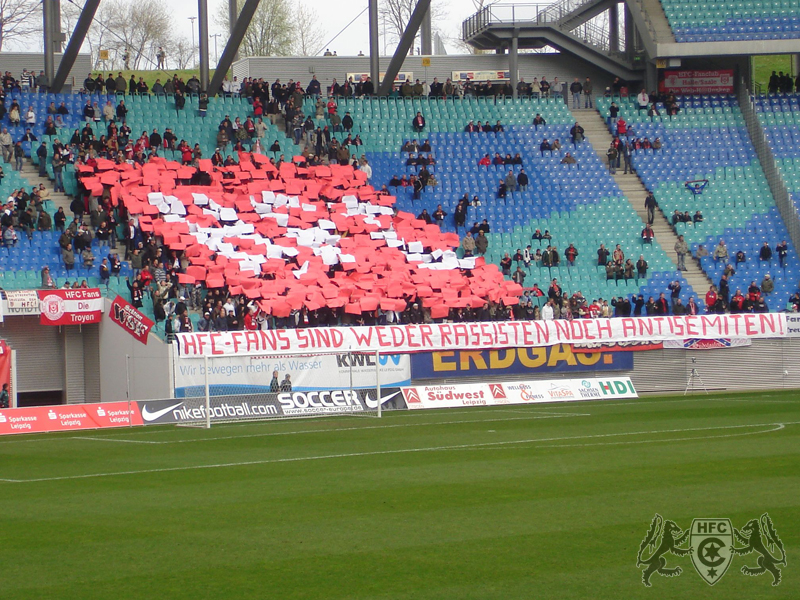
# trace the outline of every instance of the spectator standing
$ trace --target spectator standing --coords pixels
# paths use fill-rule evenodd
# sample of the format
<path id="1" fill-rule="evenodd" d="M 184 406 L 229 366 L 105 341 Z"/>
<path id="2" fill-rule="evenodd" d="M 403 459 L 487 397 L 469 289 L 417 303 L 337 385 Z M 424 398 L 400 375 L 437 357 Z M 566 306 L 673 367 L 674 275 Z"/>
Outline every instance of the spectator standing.
<path id="1" fill-rule="evenodd" d="M 608 161 L 609 171 L 612 175 L 616 174 L 617 163 L 618 157 L 618 152 L 612 141 L 606 153 Z"/>
<path id="2" fill-rule="evenodd" d="M 587 109 L 594 108 L 593 101 L 593 85 L 589 77 L 586 78 L 583 84 L 584 104 L 584 108 Z"/>
<path id="3" fill-rule="evenodd" d="M 649 191 L 644 203 L 647 214 L 647 223 L 652 225 L 654 221 L 655 211 L 658 205 L 654 195 L 652 191 Z"/>
<path id="4" fill-rule="evenodd" d="M 44 140 L 36 151 L 36 154 L 39 161 L 39 167 L 38 171 L 39 177 L 43 178 L 47 176 L 46 164 L 48 152 Z"/>
<path id="5" fill-rule="evenodd" d="M 783 269 L 786 258 L 788 254 L 788 247 L 787 243 L 784 239 L 782 242 L 778 243 L 775 249 L 776 254 L 778 255 L 780 267 Z"/>
<path id="6" fill-rule="evenodd" d="M 479 255 L 485 255 L 488 248 L 488 239 L 485 235 L 483 231 L 479 231 L 477 237 L 475 241 L 476 249 Z"/>
<path id="7" fill-rule="evenodd" d="M 426 126 L 426 122 L 424 117 L 422 116 L 421 112 L 418 111 L 412 121 L 412 126 L 415 132 L 422 132 Z"/>
<path id="8" fill-rule="evenodd" d="M 517 177 L 517 184 L 521 192 L 522 191 L 526 191 L 528 187 L 529 183 L 529 179 L 527 174 L 526 174 L 524 169 L 521 169 L 519 174 Z"/>
<path id="9" fill-rule="evenodd" d="M 583 91 L 583 86 L 580 82 L 578 78 L 576 77 L 570 86 L 570 91 L 572 95 L 572 106 L 573 110 L 580 109 L 581 101 L 581 95 Z"/>
<path id="10" fill-rule="evenodd" d="M 714 251 L 713 256 L 715 263 L 721 261 L 728 263 L 728 252 L 727 247 L 724 240 L 720 240 L 720 241 Z M 678 239 L 682 239 L 682 237 Z"/>
<path id="11" fill-rule="evenodd" d="M 680 235 L 677 242 L 675 243 L 674 247 L 677 257 L 677 266 L 678 270 L 682 271 L 686 271 L 685 263 L 685 259 L 686 255 L 689 251 L 688 244 L 684 241 L 684 236 Z"/>

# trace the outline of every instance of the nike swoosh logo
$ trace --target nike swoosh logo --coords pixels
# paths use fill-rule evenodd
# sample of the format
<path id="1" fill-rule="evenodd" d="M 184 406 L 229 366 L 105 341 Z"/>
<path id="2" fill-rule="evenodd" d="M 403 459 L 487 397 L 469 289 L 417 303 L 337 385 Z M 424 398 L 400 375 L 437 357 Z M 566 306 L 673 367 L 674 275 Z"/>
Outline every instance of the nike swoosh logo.
<path id="1" fill-rule="evenodd" d="M 164 409 L 153 412 L 148 411 L 146 404 L 142 409 L 142 416 L 145 421 L 152 421 L 156 420 L 165 414 L 179 406 L 183 405 L 183 401 Z"/>
<path id="2" fill-rule="evenodd" d="M 365 398 L 365 404 L 370 408 L 377 408 L 379 404 L 377 400 L 372 400 L 368 393 Z M 381 406 L 391 399 L 399 394 L 401 392 L 396 392 L 388 396 L 381 398 L 380 402 Z"/>

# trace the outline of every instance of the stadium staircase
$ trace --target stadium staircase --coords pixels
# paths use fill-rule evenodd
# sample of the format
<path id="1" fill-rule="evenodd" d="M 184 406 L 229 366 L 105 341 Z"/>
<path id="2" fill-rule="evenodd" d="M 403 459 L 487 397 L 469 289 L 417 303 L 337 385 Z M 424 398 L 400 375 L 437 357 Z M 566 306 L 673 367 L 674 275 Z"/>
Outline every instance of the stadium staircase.
<path id="1" fill-rule="evenodd" d="M 797 94 L 750 97 L 747 89 L 741 89 L 739 96 L 739 101 L 755 146 L 782 217 L 796 247 L 800 247 L 800 98 Z"/>
<path id="2" fill-rule="evenodd" d="M 676 228 L 684 237 L 695 255 L 701 243 L 712 253 L 720 240 L 724 240 L 728 248 L 729 263 L 734 264 L 737 273 L 730 280 L 731 291 L 747 289 L 751 282 L 759 284 L 768 273 L 775 283 L 775 291 L 766 299 L 770 310 L 784 310 L 789 297 L 797 288 L 800 266 L 794 245 L 777 206 L 736 96 L 678 96 L 679 114 L 672 116 L 666 114 L 666 107 L 659 105 L 660 115 L 651 117 L 637 108 L 634 99 L 616 99 L 621 115 L 639 138 L 662 139 L 662 151 L 642 150 L 635 153 L 633 163 L 637 173 L 647 187 L 653 191 L 661 208 L 666 214 L 701 211 L 705 219 L 699 223 L 678 223 Z M 773 250 L 782 239 L 790 242 L 786 264 L 782 269 L 775 255 L 770 261 L 759 261 L 759 249 L 766 240 Z M 725 261 L 716 262 L 709 256 L 700 260 L 701 266 L 715 284 L 719 281 L 725 268 Z M 708 185 L 698 196 L 687 188 L 687 181 L 708 180 Z M 598 97 L 598 108 L 602 115 L 607 115 L 611 99 Z M 748 260 L 735 266 L 735 255 L 741 249 Z"/>
<path id="3" fill-rule="evenodd" d="M 606 122 L 596 109 L 572 110 L 577 122 L 585 129 L 586 138 L 590 141 L 601 160 L 607 164 L 606 151 L 612 141 Z M 647 215 L 644 205 L 644 200 L 647 195 L 648 191 L 636 173 L 623 174 L 624 169 L 617 169 L 616 174 L 612 175 L 615 181 L 642 221 L 642 229 L 647 221 Z M 677 269 L 677 257 L 673 249 L 675 244 L 678 240 L 677 235 L 664 214 L 661 210 L 656 210 L 653 226 L 656 243 L 660 244 Z M 696 292 L 701 292 L 709 287 L 712 282 L 704 273 L 695 259 L 691 257 L 686 257 L 684 277 Z"/>
<path id="4" fill-rule="evenodd" d="M 30 159 L 25 159 L 23 165 L 23 170 L 19 173 L 28 183 L 28 188 L 37 187 L 42 183 L 50 192 L 49 200 L 52 204 L 52 212 L 56 212 L 58 208 L 62 208 L 68 217 L 72 214 L 70 210 L 71 197 L 65 193 L 53 191 L 53 181 L 48 177 L 40 177 L 38 173 L 38 166 L 33 164 Z"/>

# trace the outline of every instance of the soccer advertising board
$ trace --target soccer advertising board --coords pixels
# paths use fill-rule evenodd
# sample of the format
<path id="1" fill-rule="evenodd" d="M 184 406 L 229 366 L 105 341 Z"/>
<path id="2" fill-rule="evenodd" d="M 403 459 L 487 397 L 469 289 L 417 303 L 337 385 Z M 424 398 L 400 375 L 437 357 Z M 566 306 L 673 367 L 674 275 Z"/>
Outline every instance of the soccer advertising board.
<path id="1" fill-rule="evenodd" d="M 249 396 L 237 396 L 215 397 L 210 403 L 211 421 L 228 421 L 262 419 L 273 417 L 287 417 L 318 416 L 357 413 L 377 410 L 379 402 L 375 389 L 362 390 L 342 389 L 329 389 L 325 390 L 280 392 Z M 137 402 L 143 425 L 191 423 L 206 420 L 205 398 L 174 399 Z M 380 401 L 382 409 L 406 409 L 400 388 L 381 388 Z"/>

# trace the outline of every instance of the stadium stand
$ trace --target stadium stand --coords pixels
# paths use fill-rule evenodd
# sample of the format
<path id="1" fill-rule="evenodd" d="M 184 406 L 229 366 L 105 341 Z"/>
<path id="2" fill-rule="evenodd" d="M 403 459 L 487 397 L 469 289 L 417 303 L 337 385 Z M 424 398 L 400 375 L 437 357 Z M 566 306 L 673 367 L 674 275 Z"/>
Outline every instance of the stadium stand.
<path id="1" fill-rule="evenodd" d="M 712 0 L 660 0 L 677 42 L 745 41 L 794 39 L 800 35 L 800 9 L 797 3 L 790 0 L 736 0 L 725 2 L 719 2 Z"/>
<path id="2" fill-rule="evenodd" d="M 391 186 L 398 210 L 415 215 L 433 215 L 441 204 L 447 217 L 438 222 L 444 233 L 463 233 L 473 223 L 486 221 L 490 229 L 485 261 L 495 265 L 529 246 L 531 255 L 552 245 L 560 257 L 559 265 L 518 261 L 512 267 L 523 266 L 525 289 L 536 283 L 544 293 L 554 278 L 568 297 L 580 293 L 586 300 L 660 296 L 676 278 L 681 284 L 683 304 L 693 295 L 701 306 L 705 290 L 693 290 L 659 243 L 642 244 L 642 222 L 609 173 L 599 153 L 587 140 L 573 144 L 570 133 L 575 118 L 560 98 L 463 97 L 458 99 L 414 98 L 337 98 L 337 114 L 353 118 L 351 131 L 336 127 L 330 134 L 340 143 L 357 134 L 364 145 L 351 147 L 351 159 L 366 158 L 371 167 L 371 184 L 378 190 L 395 176 L 419 175 L 420 165 L 407 164 L 410 154 L 401 150 L 411 139 L 429 143 L 435 163 L 426 167 L 435 183 L 422 188 L 416 199 L 413 187 Z M 766 239 L 772 247 L 787 237 L 733 97 L 680 98 L 678 116 L 650 118 L 639 112 L 632 100 L 618 99 L 621 114 L 638 138 L 663 139 L 662 151 L 638 150 L 632 160 L 644 184 L 655 193 L 663 212 L 702 210 L 704 222 L 675 224 L 696 252 L 701 243 L 712 252 L 722 237 L 732 243 L 731 255 L 741 248 L 749 258 L 731 279 L 731 292 L 771 274 L 776 289 L 766 300 L 773 311 L 784 308 L 800 273 L 797 257 L 791 243 L 785 267 L 757 260 L 759 248 Z M 249 98 L 229 97 L 212 98 L 203 117 L 197 97 L 190 96 L 181 111 L 170 96 L 124 96 L 132 138 L 170 127 L 177 137 L 200 149 L 193 159 L 210 157 L 217 148 L 217 125 L 226 118 L 243 120 L 252 112 Z M 37 231 L 2 253 L 3 287 L 10 289 L 38 287 L 43 266 L 48 266 L 57 286 L 76 280 L 99 286 L 98 266 L 110 251 L 93 240 L 94 267 L 83 266 L 78 257 L 75 270 L 66 271 L 58 245 L 59 231 Z M 52 178 L 52 142 L 67 139 L 88 124 L 82 114 L 87 101 L 100 109 L 109 100 L 114 107 L 121 97 L 110 95 L 11 94 L 8 100 L 44 115 L 51 102 L 58 106 L 63 101 L 68 110 L 56 135 L 46 136 L 42 117 L 33 131 L 48 146 L 47 171 Z M 645 276 L 608 278 L 606 268 L 598 264 L 597 250 L 602 243 L 611 251 L 617 245 L 634 264 L 642 255 L 649 265 Z M 294 145 L 289 127 L 281 128 L 267 119 L 263 145 L 279 140 L 286 161 L 308 151 L 304 139 Z M 104 288 L 109 295 L 129 295 L 126 278 L 135 272 L 130 262 L 125 262 Z M 503 198 L 497 193 L 500 182 L 509 176 L 516 180 L 524 168 L 530 182 L 526 188 L 509 189 Z M 315 97 L 305 97 L 302 110 L 318 126 L 332 125 L 325 116 L 319 117 Z M 27 182 L 10 168 L 0 187 L 7 196 Z M 716 283 L 726 265 L 703 256 L 701 266 Z M 465 197 L 469 200 L 464 230 L 456 229 L 454 215 L 457 202 Z M 74 165 L 68 164 L 63 177 L 67 194 L 79 191 Z M 470 121 L 503 126 L 498 132 L 465 132 Z M 686 189 L 686 180 L 710 180 L 700 196 Z M 88 123 L 96 138 L 105 134 L 107 125 L 102 116 Z M 560 140 L 561 149 L 542 152 L 540 144 L 545 140 Z M 571 266 L 563 253 L 573 243 L 579 255 Z M 416 131 L 411 121 L 418 112 L 425 117 L 425 127 Z M 142 310 L 153 317 L 153 300 L 145 293 Z M 607 114 L 610 98 L 597 98 L 600 114 Z M 478 164 L 484 156 L 500 156 L 502 164 Z M 40 160 L 30 142 L 26 149 L 35 165 Z M 166 150 L 167 160 L 182 160 L 179 152 Z M 24 133 L 24 127 L 15 127 L 11 137 L 17 141 Z M 53 216 L 56 207 L 47 200 L 42 208 Z M 541 309 L 547 296 L 529 298 Z M 535 231 L 549 232 L 550 238 L 536 239 Z M 190 319 L 196 326 L 201 315 L 193 312 Z M 540 115 L 545 123 L 532 125 L 535 115 Z M 562 162 L 568 151 L 576 163 Z M 520 156 L 510 164 L 501 158 Z M 263 151 L 276 161 L 279 154 Z"/>
<path id="3" fill-rule="evenodd" d="M 531 253 L 554 244 L 562 256 L 559 267 L 548 267 L 534 262 L 526 271 L 525 288 L 535 283 L 545 291 L 554 277 L 569 296 L 580 291 L 587 300 L 640 294 L 657 298 L 675 278 L 682 282 L 681 298 L 684 302 L 694 293 L 681 274 L 677 272 L 659 244 L 642 244 L 640 235 L 643 224 L 599 160 L 588 141 L 573 145 L 569 134 L 575 120 L 561 99 L 492 99 L 466 97 L 462 100 L 348 100 L 340 103 L 340 110 L 350 111 L 359 130 L 373 171 L 372 181 L 376 187 L 389 183 L 392 177 L 418 173 L 419 167 L 405 165 L 409 153 L 399 152 L 406 140 L 429 140 L 437 164 L 429 168 L 438 184 L 424 189 L 419 200 L 414 200 L 412 187 L 389 188 L 398 196 L 398 208 L 419 215 L 423 209 L 432 215 L 440 204 L 448 214 L 443 226 L 446 231 L 455 231 L 453 217 L 458 198 L 478 196 L 481 205 L 468 210 L 467 225 L 486 219 L 491 226 L 486 260 L 497 265 L 506 253 L 512 254 L 531 245 Z M 642 254 L 650 267 L 646 278 L 607 280 L 605 268 L 598 266 L 596 251 L 602 243 L 612 250 L 617 243 L 634 263 Z M 504 200 L 496 197 L 498 185 L 511 169 L 516 177 L 523 166 L 531 181 L 527 190 L 510 192 Z M 477 165 L 482 156 L 521 154 L 523 165 Z M 467 133 L 463 130 L 470 121 L 501 123 L 506 131 L 499 133 Z M 563 253 L 572 242 L 580 250 L 574 267 L 568 267 Z M 426 131 L 414 133 L 411 121 L 418 110 L 426 116 Z M 539 146 L 544 139 L 561 141 L 561 151 L 541 153 Z M 552 241 L 531 239 L 535 230 L 551 233 Z M 545 126 L 534 127 L 530 124 L 538 113 L 547 121 Z M 577 159 L 577 165 L 560 163 L 568 151 Z M 536 301 L 540 306 L 547 300 L 546 296 Z"/>
<path id="4" fill-rule="evenodd" d="M 719 281 L 727 265 L 731 264 L 737 272 L 730 279 L 731 294 L 738 288 L 744 292 L 754 281 L 758 286 L 768 273 L 776 288 L 765 299 L 770 310 L 783 310 L 791 294 L 796 290 L 800 266 L 798 259 L 779 214 L 744 124 L 736 99 L 728 96 L 677 97 L 678 115 L 667 116 L 665 106 L 659 105 L 660 116 L 649 116 L 628 99 L 616 99 L 620 107 L 620 116 L 628 123 L 628 138 L 660 138 L 664 145 L 660 151 L 640 150 L 635 152 L 632 163 L 647 187 L 654 192 L 661 209 L 668 216 L 677 211 L 702 212 L 704 220 L 698 223 L 676 223 L 676 230 L 684 235 L 695 256 L 701 243 L 710 254 L 700 258 L 702 268 L 715 283 Z M 789 247 L 785 266 L 781 269 L 776 253 L 770 261 L 759 260 L 759 251 L 765 240 L 772 248 L 785 239 Z M 715 261 L 713 253 L 721 239 L 729 245 L 729 259 Z M 709 180 L 701 194 L 695 194 L 685 182 L 695 180 Z M 606 116 L 611 99 L 603 98 L 598 101 L 599 110 Z M 746 261 L 736 265 L 735 253 L 740 250 L 744 252 Z"/>
<path id="5" fill-rule="evenodd" d="M 755 98 L 755 108 L 768 140 L 784 181 L 796 207 L 800 210 L 800 96 L 791 93 L 791 95 L 771 96 L 762 95 Z"/>

